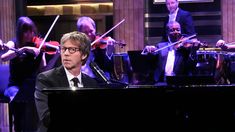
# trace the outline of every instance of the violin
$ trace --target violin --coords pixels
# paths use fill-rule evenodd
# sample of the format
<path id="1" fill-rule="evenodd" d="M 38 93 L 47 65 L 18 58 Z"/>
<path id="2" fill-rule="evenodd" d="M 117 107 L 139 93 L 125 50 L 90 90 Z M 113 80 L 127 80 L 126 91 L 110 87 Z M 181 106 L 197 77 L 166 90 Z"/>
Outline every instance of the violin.
<path id="1" fill-rule="evenodd" d="M 95 41 L 94 40 L 91 44 L 93 50 L 94 48 L 98 47 L 102 48 L 102 47 L 105 48 L 107 47 L 107 40 L 106 42 L 105 46 L 106 45 L 105 47 L 102 43 L 103 46 L 101 47 L 100 44 L 101 46 L 100 40 L 104 38 L 105 34 L 106 35 L 118 26 L 126 20 L 124 19 L 122 20 L 113 27 L 110 29 L 105 33 L 99 37 L 100 36 L 96 36 Z M 123 43 L 122 43 L 123 46 L 127 45 Z M 110 37 L 108 37 L 105 39 L 109 38 L 110 40 Z M 120 44 L 121 43 L 116 43 L 116 44 Z M 115 44 L 115 40 L 114 43 Z M 95 45 L 97 46 L 94 46 Z"/>
<path id="2" fill-rule="evenodd" d="M 92 49 L 100 48 L 101 49 L 105 49 L 108 45 L 109 41 L 111 42 L 109 43 L 116 44 L 122 47 L 126 46 L 126 43 L 113 40 L 110 40 L 110 37 L 105 37 L 100 39 L 100 36 L 96 36 L 96 39 L 95 40 L 99 39 L 100 40 L 96 42 L 92 45 Z"/>
<path id="3" fill-rule="evenodd" d="M 208 44 L 200 42 L 199 40 L 195 39 L 190 39 L 184 40 L 184 38 L 181 39 L 182 42 L 179 43 L 173 46 L 175 47 L 173 48 L 177 49 L 181 47 L 190 48 L 188 47 L 197 46 L 208 47 Z"/>
<path id="4" fill-rule="evenodd" d="M 50 42 L 45 42 L 40 50 L 41 51 L 46 53 L 50 55 L 52 55 L 56 54 L 59 50 L 59 46 L 60 46 L 59 42 L 55 41 L 48 41 Z M 39 48 L 41 43 L 42 43 L 42 38 L 37 37 L 33 37 L 32 42 L 31 42 L 26 45 L 30 45 L 28 46 Z M 12 50 L 13 51 L 18 52 L 18 49 L 13 48 L 9 48 L 4 42 L 3 44 L 1 40 L 0 43 L 0 51 L 7 52 L 8 50 Z"/>
<path id="5" fill-rule="evenodd" d="M 56 54 L 59 50 L 59 46 L 60 46 L 59 42 L 55 41 L 48 41 L 50 42 L 45 42 L 40 50 L 43 52 L 44 52 L 50 55 Z M 43 38 L 35 37 L 34 36 L 32 42 L 33 42 L 35 47 L 38 48 L 39 48 L 43 40 Z"/>

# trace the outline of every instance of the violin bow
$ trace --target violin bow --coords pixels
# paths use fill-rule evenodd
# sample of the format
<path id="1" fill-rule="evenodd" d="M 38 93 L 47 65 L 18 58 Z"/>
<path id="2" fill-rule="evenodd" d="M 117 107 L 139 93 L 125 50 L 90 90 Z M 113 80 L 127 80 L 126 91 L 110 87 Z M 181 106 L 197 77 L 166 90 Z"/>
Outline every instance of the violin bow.
<path id="1" fill-rule="evenodd" d="M 190 39 L 196 36 L 196 34 L 183 38 L 183 40 L 180 40 L 170 44 L 164 47 L 158 49 L 153 52 L 153 54 L 158 52 L 159 51 L 160 51 L 167 48 L 177 44 L 181 43 Z M 147 55 L 146 48 L 144 48 L 144 50 L 140 53 L 143 55 Z"/>
<path id="2" fill-rule="evenodd" d="M 183 42 L 188 40 L 196 36 L 196 34 L 195 34 L 184 38 L 182 39 L 184 40 L 175 41 L 177 42 L 171 43 L 171 44 L 164 47 L 158 49 L 153 52 L 155 53 L 164 49 L 172 46 Z"/>
<path id="3" fill-rule="evenodd" d="M 91 47 L 92 46 L 106 35 L 118 26 L 126 20 L 124 19 L 118 23 L 113 27 L 101 36 L 97 39 L 91 43 Z"/>
<path id="4" fill-rule="evenodd" d="M 57 15 L 54 21 L 48 31 L 46 35 L 41 43 L 39 47 L 39 49 L 40 51 L 43 45 L 44 45 L 45 41 L 47 38 L 53 27 L 58 19 L 60 15 Z"/>

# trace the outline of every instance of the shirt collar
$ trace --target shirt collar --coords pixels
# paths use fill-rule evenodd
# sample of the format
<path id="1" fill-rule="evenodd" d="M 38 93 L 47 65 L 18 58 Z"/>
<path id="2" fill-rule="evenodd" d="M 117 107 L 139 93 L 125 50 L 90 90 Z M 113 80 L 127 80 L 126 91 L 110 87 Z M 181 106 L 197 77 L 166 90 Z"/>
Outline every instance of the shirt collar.
<path id="1" fill-rule="evenodd" d="M 77 77 L 80 83 L 81 81 L 82 83 L 81 78 L 81 71 L 78 76 L 75 76 L 73 75 L 64 67 L 66 74 L 67 77 L 69 81 L 75 77 Z"/>

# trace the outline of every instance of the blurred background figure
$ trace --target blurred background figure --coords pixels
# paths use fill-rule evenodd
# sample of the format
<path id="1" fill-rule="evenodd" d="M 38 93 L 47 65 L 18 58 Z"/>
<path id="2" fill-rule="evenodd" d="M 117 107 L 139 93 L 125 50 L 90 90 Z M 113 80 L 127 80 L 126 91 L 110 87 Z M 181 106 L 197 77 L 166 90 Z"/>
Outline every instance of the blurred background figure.
<path id="1" fill-rule="evenodd" d="M 181 34 L 184 34 L 191 35 L 195 34 L 195 30 L 193 22 L 193 19 L 190 13 L 190 12 L 184 10 L 180 8 L 179 7 L 179 1 L 177 0 L 166 0 L 166 6 L 169 12 L 169 14 L 167 18 L 164 23 L 164 30 L 163 37 L 163 41 L 168 41 L 167 38 L 167 32 L 166 24 L 170 21 L 176 21 L 180 24 L 181 28 Z"/>
<path id="2" fill-rule="evenodd" d="M 98 86 L 96 80 L 92 78 L 87 75 L 82 73 L 81 68 L 86 62 L 89 56 L 90 50 L 90 41 L 88 37 L 83 33 L 76 31 L 64 34 L 62 38 L 61 39 L 61 61 L 62 65 L 51 70 L 41 73 L 37 76 L 36 85 L 35 98 L 37 109 L 38 114 L 40 119 L 40 125 L 38 131 L 39 132 L 47 132 L 47 130 L 52 131 L 50 125 L 51 121 L 50 114 L 50 110 L 48 107 L 48 94 L 47 94 L 41 91 L 45 88 L 54 88 L 63 87 L 69 89 L 73 89 L 77 87 L 82 88 L 97 88 Z M 68 128 L 69 131 L 72 128 Z M 64 113 L 65 115 L 68 113 Z"/>

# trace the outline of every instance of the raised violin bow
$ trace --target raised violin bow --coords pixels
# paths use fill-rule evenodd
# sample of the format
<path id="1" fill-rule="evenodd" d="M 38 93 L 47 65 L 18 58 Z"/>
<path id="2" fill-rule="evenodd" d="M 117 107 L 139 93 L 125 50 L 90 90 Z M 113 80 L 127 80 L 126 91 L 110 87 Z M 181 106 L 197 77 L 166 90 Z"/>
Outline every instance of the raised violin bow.
<path id="1" fill-rule="evenodd" d="M 124 19 L 118 23 L 113 27 L 105 33 L 102 35 L 97 39 L 91 43 L 91 47 L 92 46 L 97 42 L 101 40 L 99 39 L 101 39 L 110 32 L 118 26 L 126 20 Z"/>
<path id="2" fill-rule="evenodd" d="M 175 45 L 181 43 L 190 39 L 196 36 L 196 34 L 183 38 L 183 40 L 175 41 L 177 42 L 171 43 L 171 44 L 164 47 L 158 49 L 154 51 L 154 53 L 158 53 L 157 52 L 167 48 Z"/>
<path id="3" fill-rule="evenodd" d="M 55 19 L 49 29 L 46 35 L 41 43 L 39 47 L 39 49 L 40 51 L 43 45 L 44 45 L 45 41 L 47 38 L 53 27 L 58 19 L 60 15 L 57 15 Z"/>

